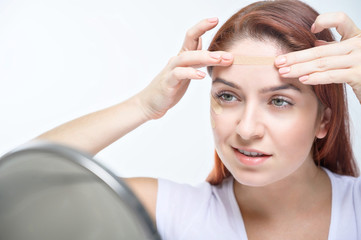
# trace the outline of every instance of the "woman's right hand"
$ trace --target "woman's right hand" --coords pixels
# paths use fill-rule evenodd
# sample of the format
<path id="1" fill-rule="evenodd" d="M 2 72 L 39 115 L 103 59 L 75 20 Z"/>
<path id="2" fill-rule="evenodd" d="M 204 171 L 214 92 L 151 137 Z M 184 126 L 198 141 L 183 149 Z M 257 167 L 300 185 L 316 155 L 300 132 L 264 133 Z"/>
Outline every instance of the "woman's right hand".
<path id="1" fill-rule="evenodd" d="M 233 61 L 233 57 L 230 53 L 218 51 L 216 52 L 212 52 L 201 50 L 202 46 L 201 37 L 204 33 L 213 28 L 219 23 L 217 17 L 203 20 L 193 27 L 188 30 L 182 47 L 178 55 L 171 58 L 165 67 L 153 80 L 147 87 L 136 96 L 140 101 L 141 106 L 147 119 L 156 119 L 161 117 L 182 98 L 188 87 L 191 79 L 203 79 L 206 75 L 205 73 L 197 69 L 198 68 L 208 66 L 227 66 L 231 65 Z"/>
<path id="2" fill-rule="evenodd" d="M 225 67 L 233 63 L 233 56 L 224 52 L 210 52 L 201 50 L 201 42 L 200 37 L 207 31 L 215 27 L 219 20 L 215 18 L 202 21 L 189 30 L 187 34 L 182 48 L 179 54 L 171 59 L 167 65 L 149 85 L 139 93 L 125 101 L 110 107 L 81 117 L 59 126 L 39 136 L 38 139 L 60 143 L 89 153 L 94 155 L 112 143 L 136 128 L 148 120 L 160 118 L 173 106 L 179 101 L 184 94 L 188 86 L 191 79 L 203 79 L 205 74 L 196 69 L 200 67 L 221 65 Z"/>

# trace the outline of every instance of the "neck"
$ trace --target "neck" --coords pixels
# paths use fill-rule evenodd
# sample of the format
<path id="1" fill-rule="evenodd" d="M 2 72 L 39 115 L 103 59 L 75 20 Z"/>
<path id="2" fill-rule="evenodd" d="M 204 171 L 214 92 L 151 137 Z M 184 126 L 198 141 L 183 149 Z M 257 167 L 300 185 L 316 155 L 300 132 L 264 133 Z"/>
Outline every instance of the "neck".
<path id="1" fill-rule="evenodd" d="M 296 216 L 301 212 L 312 211 L 323 203 L 327 204 L 331 198 L 331 184 L 327 175 L 322 169 L 317 167 L 312 161 L 304 164 L 296 171 L 287 177 L 274 183 L 261 187 L 252 187 L 243 185 L 235 181 L 234 188 L 236 199 L 243 215 L 249 214 L 267 218 L 274 218 L 278 216 L 292 215 Z"/>

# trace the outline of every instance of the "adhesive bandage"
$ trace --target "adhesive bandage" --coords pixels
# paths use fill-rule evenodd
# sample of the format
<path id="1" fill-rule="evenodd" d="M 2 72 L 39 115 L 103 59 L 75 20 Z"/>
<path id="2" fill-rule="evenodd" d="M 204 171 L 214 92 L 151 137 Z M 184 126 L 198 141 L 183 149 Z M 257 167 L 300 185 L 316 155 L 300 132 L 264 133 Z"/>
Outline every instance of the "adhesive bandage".
<path id="1" fill-rule="evenodd" d="M 223 109 L 220 104 L 216 101 L 212 95 L 210 95 L 211 101 L 211 108 L 213 112 L 217 115 L 221 114 L 223 111 Z M 211 117 L 211 125 L 213 129 L 216 127 L 215 121 L 214 120 L 212 116 Z"/>
<path id="2" fill-rule="evenodd" d="M 213 96 L 211 96 L 211 107 L 214 112 L 218 115 L 218 114 L 222 113 L 223 110 L 219 103 L 215 100 Z"/>
<path id="3" fill-rule="evenodd" d="M 251 56 L 236 55 L 234 58 L 233 64 L 236 65 L 274 65 L 275 57 L 267 57 L 255 56 Z"/>
<path id="4" fill-rule="evenodd" d="M 211 125 L 213 129 L 216 127 L 214 119 L 213 120 L 212 115 L 210 119 L 211 121 Z"/>

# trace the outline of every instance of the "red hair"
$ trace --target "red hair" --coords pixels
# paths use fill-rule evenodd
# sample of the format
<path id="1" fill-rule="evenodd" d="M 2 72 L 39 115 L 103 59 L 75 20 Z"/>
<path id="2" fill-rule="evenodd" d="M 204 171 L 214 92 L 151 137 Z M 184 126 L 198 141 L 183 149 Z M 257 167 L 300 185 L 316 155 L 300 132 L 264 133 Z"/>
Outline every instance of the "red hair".
<path id="1" fill-rule="evenodd" d="M 218 31 L 212 41 L 208 49 L 210 51 L 227 50 L 237 42 L 242 39 L 249 38 L 259 40 L 273 40 L 282 48 L 292 51 L 304 50 L 315 46 L 315 40 L 334 41 L 332 33 L 327 29 L 314 35 L 310 30 L 312 25 L 319 14 L 313 8 L 302 2 L 295 0 L 277 0 L 275 1 L 262 1 L 251 4 L 234 14 Z M 322 105 L 326 108 L 330 108 L 332 112 L 330 120 L 328 124 L 328 134 L 323 139 L 315 139 L 313 147 L 313 158 L 317 165 L 322 166 L 338 174 L 354 176 L 358 176 L 358 170 L 352 150 L 350 138 L 348 108 L 345 88 L 345 84 L 329 84 L 325 85 L 318 85 L 312 86 L 321 106 Z M 231 174 L 222 162 L 217 153 L 215 153 L 215 164 L 213 169 L 206 180 L 215 185 L 220 183 Z M 211 74 L 213 68 L 208 66 L 208 72 Z"/>

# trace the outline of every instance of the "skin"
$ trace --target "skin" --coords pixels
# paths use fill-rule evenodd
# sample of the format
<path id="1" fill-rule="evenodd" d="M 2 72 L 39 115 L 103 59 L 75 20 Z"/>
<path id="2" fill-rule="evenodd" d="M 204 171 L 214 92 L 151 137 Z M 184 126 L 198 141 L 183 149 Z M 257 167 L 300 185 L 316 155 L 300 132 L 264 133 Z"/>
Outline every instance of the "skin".
<path id="1" fill-rule="evenodd" d="M 201 21 L 187 32 L 183 45 L 178 55 L 171 58 L 165 67 L 151 82 L 147 87 L 137 94 L 125 101 L 105 109 L 92 113 L 86 115 L 68 122 L 38 136 L 35 140 L 44 140 L 58 143 L 72 147 L 94 155 L 112 143 L 147 121 L 160 118 L 181 99 L 188 87 L 191 79 L 196 80 L 205 78 L 205 73 L 196 69 L 201 67 L 212 66 L 228 66 L 232 64 L 233 60 L 233 56 L 229 53 L 220 51 L 216 52 L 211 52 L 202 50 L 202 43 L 200 37 L 207 31 L 215 27 L 218 23 L 218 18 L 210 18 Z M 130 178 L 125 180 L 144 206 L 155 223 L 156 202 L 158 186 L 157 179 L 149 178 Z M 102 133 L 101 138 L 98 133 Z"/>
<path id="2" fill-rule="evenodd" d="M 220 157 L 237 181 L 245 185 L 262 186 L 275 182 L 286 177 L 300 167 L 306 161 L 313 162 L 311 149 L 315 137 L 323 138 L 327 132 L 326 126 L 328 118 L 324 118 L 324 111 L 319 109 L 318 101 L 311 87 L 294 80 L 282 79 L 274 66 L 240 65 L 234 65 L 228 68 L 220 67 L 214 67 L 212 77 L 213 81 L 211 93 L 223 110 L 220 115 L 211 110 L 211 115 L 217 127 L 213 130 L 216 148 Z M 258 56 L 276 56 L 281 53 L 274 43 L 268 42 L 261 42 L 251 39 L 246 39 L 236 43 L 229 51 L 235 55 Z M 234 153 L 235 148 L 246 150 L 253 149 L 273 156 L 260 166 L 253 167 L 241 165 Z M 284 86 L 288 88 L 277 90 L 270 88 Z M 314 173 L 316 169 L 303 169 L 307 171 Z"/>
<path id="3" fill-rule="evenodd" d="M 296 228 L 292 228 L 292 233 L 285 233 L 283 225 L 273 224 L 277 222 L 292 222 L 296 220 L 311 223 L 313 217 L 301 219 L 305 212 L 315 211 L 313 200 L 317 202 L 322 201 L 327 208 L 323 209 L 318 216 L 325 219 L 323 227 L 318 224 L 307 226 L 307 233 L 323 238 L 327 236 L 331 209 L 331 184 L 325 172 L 316 166 L 312 157 L 312 145 L 315 138 L 323 138 L 327 133 L 327 123 L 331 112 L 319 106 L 317 98 L 312 90 L 311 86 L 305 85 L 294 79 L 281 78 L 274 66 L 260 65 L 234 65 L 228 68 L 220 67 L 214 67 L 212 77 L 213 81 L 211 93 L 223 110 L 219 115 L 211 110 L 211 117 L 214 121 L 216 126 L 213 130 L 216 150 L 222 161 L 235 178 L 234 185 L 235 196 L 240 207 L 247 230 L 250 239 L 269 239 L 269 235 L 263 236 L 259 231 L 260 225 L 280 238 L 296 239 L 302 236 Z M 275 43 L 268 41 L 261 42 L 253 39 L 245 39 L 236 43 L 228 50 L 234 55 L 259 56 L 276 56 L 282 53 Z M 235 153 L 235 149 L 251 149 L 271 155 L 268 160 L 256 166 L 248 166 L 241 163 Z M 287 209 L 292 209 L 292 214 L 286 217 Z M 285 86 L 285 89 L 274 89 L 279 86 Z"/>
<path id="4" fill-rule="evenodd" d="M 200 22 L 187 32 L 183 45 L 178 55 L 173 57 L 165 67 L 152 81 L 146 88 L 129 99 L 113 106 L 84 116 L 57 127 L 39 136 L 38 139 L 56 142 L 76 148 L 94 155 L 135 128 L 150 120 L 160 118 L 181 99 L 187 89 L 191 79 L 199 80 L 205 78 L 205 74 L 197 68 L 209 66 L 231 66 L 233 59 L 233 54 L 226 52 L 211 52 L 202 50 L 201 36 L 206 32 L 214 28 L 218 23 L 218 18 L 210 18 Z M 245 221 L 246 228 L 250 239 L 269 239 L 273 236 L 278 239 L 284 238 L 291 239 L 314 239 L 316 235 L 307 237 L 308 233 L 314 233 L 310 227 L 319 227 L 317 238 L 326 239 L 325 235 L 329 226 L 330 192 L 328 180 L 321 171 L 309 172 L 302 169 L 314 169 L 308 154 L 296 158 L 303 161 L 294 161 L 282 179 L 277 179 L 271 174 L 266 174 L 265 178 L 248 176 L 245 180 L 237 173 L 239 169 L 234 167 L 235 176 L 240 182 L 248 180 L 249 184 L 235 184 L 235 195 Z M 309 76 L 302 84 L 319 84 L 333 82 L 347 82 L 353 89 L 361 103 L 361 56 L 360 31 L 348 17 L 341 13 L 334 15 L 319 15 L 312 29 L 316 32 L 329 27 L 336 27 L 343 37 L 343 41 L 339 43 L 319 43 L 320 47 L 293 53 L 282 54 L 276 60 L 275 65 L 279 70 L 280 77 L 293 79 Z M 156 200 L 158 187 L 156 179 L 146 178 L 131 178 L 126 181 L 148 211 L 151 217 L 155 221 Z M 316 124 L 314 108 L 309 123 L 314 123 L 314 133 L 310 124 L 305 142 L 314 134 L 316 137 L 317 129 L 323 124 Z M 263 135 L 263 139 L 267 139 L 268 143 L 283 144 L 270 138 L 266 128 L 260 128 L 256 127 L 254 132 Z M 255 107 L 266 106 L 252 91 L 252 96 L 248 96 L 251 105 Z M 336 57 L 348 62 L 349 66 L 345 68 L 341 63 L 332 64 L 337 61 L 324 61 L 319 59 L 328 59 Z M 248 108 L 245 116 L 249 125 L 255 124 L 247 119 L 258 113 Z M 276 160 L 266 164 L 278 169 Z M 303 198 L 304 194 L 311 196 L 308 202 Z M 287 237 L 284 232 L 279 229 L 289 229 Z M 284 162 L 287 156 L 280 157 L 280 162 Z M 286 188 L 288 195 L 282 194 Z M 249 185 L 258 184 L 257 188 Z M 294 170 L 298 164 L 298 171 Z M 313 185 L 309 182 L 314 179 Z M 305 223 L 301 227 L 300 222 Z M 305 211 L 300 211 L 303 207 Z M 334 71 L 338 73 L 329 73 Z"/>
<path id="5" fill-rule="evenodd" d="M 334 27 L 342 37 L 342 41 L 329 43 L 322 41 L 316 41 L 317 47 L 301 51 L 286 54 L 278 56 L 275 62 L 282 77 L 289 78 L 298 78 L 302 83 L 312 85 L 334 83 L 346 83 L 351 86 L 356 96 L 361 104 L 361 55 L 360 51 L 361 47 L 361 31 L 345 13 L 339 12 L 335 13 L 328 13 L 319 15 L 315 21 L 311 29 L 312 33 L 317 33 L 325 29 Z"/>

